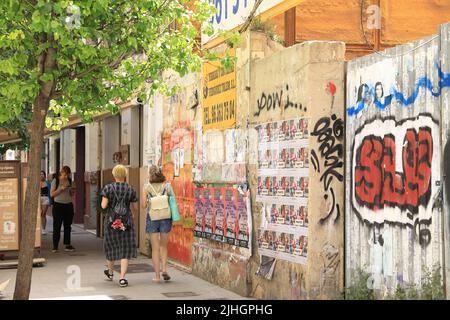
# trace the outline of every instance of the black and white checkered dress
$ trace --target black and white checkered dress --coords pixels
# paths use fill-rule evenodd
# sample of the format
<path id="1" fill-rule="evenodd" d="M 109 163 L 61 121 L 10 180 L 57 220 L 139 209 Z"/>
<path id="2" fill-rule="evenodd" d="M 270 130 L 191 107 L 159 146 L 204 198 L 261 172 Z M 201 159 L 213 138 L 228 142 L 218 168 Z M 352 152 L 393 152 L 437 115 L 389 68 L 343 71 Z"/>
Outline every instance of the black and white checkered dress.
<path id="1" fill-rule="evenodd" d="M 136 236 L 132 213 L 131 214 L 130 203 L 138 201 L 137 195 L 135 189 L 127 183 L 121 183 L 115 182 L 105 186 L 101 193 L 101 196 L 108 198 L 108 205 L 107 216 L 105 217 L 104 228 L 104 250 L 106 255 L 106 259 L 110 261 L 135 258 L 137 257 Z M 117 231 L 112 229 L 109 224 L 109 216 L 113 214 L 111 210 L 115 205 L 117 201 L 120 201 L 125 194 L 124 203 L 129 209 L 131 227 L 124 231 Z M 118 199 L 116 197 L 113 188 L 115 189 Z"/>

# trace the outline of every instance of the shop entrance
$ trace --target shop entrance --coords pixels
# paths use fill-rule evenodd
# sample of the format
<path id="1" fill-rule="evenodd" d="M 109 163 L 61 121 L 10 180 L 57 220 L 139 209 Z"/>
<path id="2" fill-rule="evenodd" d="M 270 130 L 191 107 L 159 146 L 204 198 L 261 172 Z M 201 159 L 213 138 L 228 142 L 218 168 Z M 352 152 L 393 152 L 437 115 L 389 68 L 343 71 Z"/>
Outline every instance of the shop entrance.
<path id="1" fill-rule="evenodd" d="M 74 180 L 76 188 L 75 197 L 75 210 L 74 223 L 81 224 L 79 223 L 84 223 L 85 207 L 85 143 L 85 127 L 77 127 L 76 130 L 76 166 L 74 176 Z"/>

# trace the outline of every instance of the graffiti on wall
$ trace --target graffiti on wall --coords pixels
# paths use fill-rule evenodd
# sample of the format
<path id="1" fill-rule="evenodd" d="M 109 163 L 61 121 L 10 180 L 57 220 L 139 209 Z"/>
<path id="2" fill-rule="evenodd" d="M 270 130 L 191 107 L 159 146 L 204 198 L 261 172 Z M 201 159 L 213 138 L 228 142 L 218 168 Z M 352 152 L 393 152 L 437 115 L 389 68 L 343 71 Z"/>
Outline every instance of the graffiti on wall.
<path id="1" fill-rule="evenodd" d="M 192 232 L 195 222 L 195 204 L 192 179 L 192 164 L 194 133 L 189 122 L 178 122 L 176 126 L 166 130 L 163 136 L 163 145 L 162 149 L 163 155 L 163 171 L 173 188 L 182 220 L 181 224 L 174 224 L 169 240 L 168 248 L 170 258 L 177 260 L 186 265 L 190 266 L 192 262 L 192 249 L 193 237 Z"/>
<path id="2" fill-rule="evenodd" d="M 326 215 L 319 220 L 321 224 L 325 223 L 331 216 L 335 215 L 334 222 L 338 222 L 340 215 L 340 207 L 336 199 L 335 192 L 332 185 L 333 180 L 343 182 L 343 153 L 344 151 L 342 142 L 344 131 L 344 122 L 334 114 L 330 117 L 323 117 L 317 122 L 311 135 L 317 138 L 317 142 L 319 145 L 318 150 L 311 150 L 311 161 L 315 171 L 321 174 L 319 181 L 323 183 L 324 193 L 324 198 L 329 204 L 329 209 Z M 323 163 L 322 167 L 319 165 Z"/>
<path id="3" fill-rule="evenodd" d="M 438 165 L 432 161 L 438 158 L 438 148 L 434 146 L 433 138 L 439 138 L 439 124 L 428 114 L 422 114 L 415 118 L 397 121 L 392 118 L 378 119 L 367 122 L 357 131 L 354 139 L 352 161 L 352 204 L 359 217 L 370 224 L 381 224 L 386 222 L 413 227 L 418 235 L 420 244 L 428 244 L 431 239 L 431 233 L 429 227 L 432 221 L 432 200 L 437 192 L 439 182 Z"/>
<path id="4" fill-rule="evenodd" d="M 358 89 L 358 96 L 356 106 L 352 106 L 347 109 L 348 116 L 356 116 L 366 108 L 375 107 L 380 110 L 384 110 L 396 101 L 399 105 L 408 106 L 414 104 L 419 96 L 421 89 L 425 89 L 434 97 L 440 97 L 444 88 L 450 88 L 450 73 L 444 73 L 438 63 L 435 64 L 438 80 L 436 85 L 434 85 L 432 80 L 426 76 L 420 78 L 416 83 L 414 88 L 409 96 L 405 96 L 401 91 L 394 87 L 390 89 L 389 94 L 386 93 L 384 88 L 382 82 L 377 82 L 374 86 L 366 83 L 361 84 Z"/>
<path id="5" fill-rule="evenodd" d="M 307 109 L 303 107 L 302 103 L 295 102 L 290 100 L 289 95 L 289 86 L 287 83 L 285 86 L 285 92 L 283 89 L 270 93 L 262 92 L 260 97 L 257 100 L 257 112 L 254 113 L 254 116 L 259 117 L 262 111 L 266 111 L 275 110 L 278 108 L 282 108 L 284 110 L 291 108 L 307 111 Z M 285 102 L 283 102 L 283 96 L 286 95 Z"/>

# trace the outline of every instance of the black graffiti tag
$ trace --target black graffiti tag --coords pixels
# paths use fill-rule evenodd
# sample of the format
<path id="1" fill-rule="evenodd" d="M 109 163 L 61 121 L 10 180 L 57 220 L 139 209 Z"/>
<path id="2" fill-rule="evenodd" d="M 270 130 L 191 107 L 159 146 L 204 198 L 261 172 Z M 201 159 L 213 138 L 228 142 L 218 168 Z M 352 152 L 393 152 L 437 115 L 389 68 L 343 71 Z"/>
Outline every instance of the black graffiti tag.
<path id="1" fill-rule="evenodd" d="M 344 131 L 344 125 L 342 119 L 338 119 L 334 113 L 331 117 L 323 117 L 317 122 L 311 135 L 316 137 L 319 144 L 318 152 L 323 162 L 323 171 L 319 180 L 324 183 L 324 199 L 328 199 L 331 196 L 332 205 L 330 210 L 326 216 L 320 219 L 320 223 L 322 224 L 328 220 L 336 210 L 336 215 L 335 222 L 340 218 L 340 208 L 336 201 L 335 194 L 333 188 L 330 186 L 333 180 L 336 179 L 341 182 L 343 181 L 343 175 L 342 171 L 343 165 L 343 147 L 342 143 Z M 311 150 L 312 163 L 316 172 L 321 173 L 319 158 L 315 150 Z"/>
<path id="2" fill-rule="evenodd" d="M 269 111 L 273 109 L 274 111 L 276 108 L 280 108 L 284 105 L 282 103 L 284 91 L 280 89 L 280 91 L 267 94 L 264 91 L 261 95 L 259 99 L 257 99 L 257 105 L 258 111 L 254 113 L 254 116 L 259 116 L 263 110 Z M 303 110 L 303 107 L 301 103 L 295 103 L 290 101 L 288 92 L 290 87 L 286 84 L 286 102 L 283 107 L 285 110 L 289 108 L 293 108 Z"/>

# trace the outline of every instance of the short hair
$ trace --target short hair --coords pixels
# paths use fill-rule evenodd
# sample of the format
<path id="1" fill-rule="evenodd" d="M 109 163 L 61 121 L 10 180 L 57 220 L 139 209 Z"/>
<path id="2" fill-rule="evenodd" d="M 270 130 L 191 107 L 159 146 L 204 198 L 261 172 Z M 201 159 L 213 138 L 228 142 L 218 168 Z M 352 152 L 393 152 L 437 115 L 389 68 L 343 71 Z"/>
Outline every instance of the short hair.
<path id="1" fill-rule="evenodd" d="M 113 168 L 112 173 L 115 179 L 125 180 L 123 179 L 125 179 L 127 175 L 127 171 L 125 166 L 118 164 L 120 165 L 117 165 Z"/>

